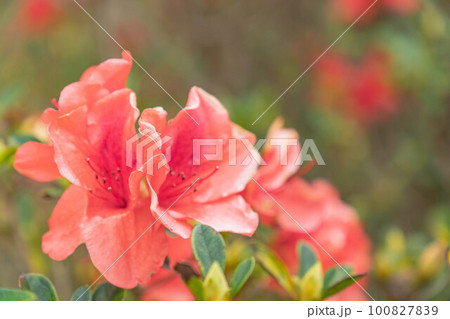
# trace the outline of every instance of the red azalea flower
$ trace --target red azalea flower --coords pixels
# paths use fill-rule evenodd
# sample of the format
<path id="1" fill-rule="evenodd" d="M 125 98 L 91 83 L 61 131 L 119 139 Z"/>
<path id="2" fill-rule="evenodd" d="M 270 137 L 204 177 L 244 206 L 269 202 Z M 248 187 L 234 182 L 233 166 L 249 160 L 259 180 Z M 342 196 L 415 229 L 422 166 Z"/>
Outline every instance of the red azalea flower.
<path id="1" fill-rule="evenodd" d="M 153 176 L 148 175 L 147 181 L 151 187 L 151 209 L 154 214 L 168 229 L 184 238 L 189 238 L 192 228 L 188 221 L 195 221 L 209 226 L 220 232 L 226 231 L 249 235 L 253 234 L 258 224 L 258 217 L 240 194 L 257 169 L 257 161 L 251 160 L 247 164 L 242 164 L 245 159 L 257 151 L 251 147 L 255 140 L 254 136 L 231 122 L 227 111 L 217 99 L 195 86 L 190 91 L 186 107 L 172 120 L 166 125 L 166 112 L 161 108 L 148 109 L 143 112 L 140 122 L 141 131 L 146 132 L 151 135 L 156 131 L 162 140 L 169 139 L 161 146 L 160 154 L 152 154 L 156 157 L 168 159 L 168 164 L 156 170 Z M 204 157 L 215 152 L 215 146 L 201 146 L 199 163 L 194 163 L 194 140 L 212 139 L 224 143 L 218 146 L 223 152 L 222 157 L 208 160 Z M 246 138 L 247 144 L 240 138 Z"/>
<path id="2" fill-rule="evenodd" d="M 245 194 L 247 200 L 260 215 L 262 221 L 270 225 L 277 224 L 293 231 L 302 231 L 283 210 L 280 205 L 290 213 L 301 225 L 307 231 L 315 229 L 321 224 L 323 218 L 327 216 L 328 208 L 327 203 L 322 200 L 322 193 L 328 193 L 331 197 L 336 192 L 320 181 L 310 184 L 304 180 L 294 176 L 298 170 L 298 159 L 300 155 L 300 144 L 288 145 L 288 139 L 298 141 L 298 134 L 294 129 L 284 129 L 282 119 L 277 119 L 272 125 L 268 132 L 266 144 L 262 152 L 262 157 L 266 165 L 262 165 L 252 181 L 248 184 Z M 272 140 L 278 140 L 286 144 L 287 154 L 283 155 L 280 146 L 270 145 Z M 282 156 L 287 156 L 284 162 L 288 165 L 281 165 Z"/>
<path id="3" fill-rule="evenodd" d="M 62 91 L 58 103 L 54 102 L 58 109 L 50 108 L 46 109 L 42 116 L 42 120 L 45 124 L 49 124 L 53 120 L 70 113 L 81 106 L 85 106 L 89 108 L 93 103 L 115 91 L 124 88 L 130 71 L 132 66 L 131 56 L 129 52 L 124 51 L 122 55 L 124 59 L 110 59 L 97 66 L 93 66 L 84 72 L 80 80 L 65 87 Z M 52 181 L 61 177 L 54 160 L 54 149 L 51 141 L 49 145 L 33 142 L 28 142 L 21 146 L 16 153 L 14 166 L 17 171 L 30 178 L 42 182 Z"/>
<path id="4" fill-rule="evenodd" d="M 182 279 L 180 274 L 173 269 L 177 263 L 187 264 L 198 272 L 199 270 L 194 260 L 190 239 L 176 238 L 169 236 L 169 250 L 168 255 L 170 263 L 169 264 L 169 269 L 162 268 L 152 275 L 143 286 L 144 286 L 144 291 L 140 300 L 157 301 L 193 301 L 195 299 L 185 282 Z"/>
<path id="5" fill-rule="evenodd" d="M 310 232 L 309 235 L 285 230 L 279 227 L 273 246 L 276 251 L 285 262 L 291 272 L 294 273 L 298 268 L 298 258 L 296 254 L 296 246 L 299 241 L 304 241 L 313 246 L 321 261 L 324 271 L 332 267 L 338 267 L 337 262 L 341 265 L 350 266 L 356 275 L 369 272 L 371 262 L 370 253 L 370 242 L 365 233 L 353 209 L 341 202 L 336 201 L 332 207 L 334 214 L 328 217 L 317 230 Z M 336 295 L 329 299 L 338 301 L 361 300 L 368 300 L 366 293 L 356 284 L 351 287 Z M 367 279 L 357 282 L 364 287 L 367 283 Z M 317 241 L 323 248 L 319 247 L 315 241 Z"/>
<path id="6" fill-rule="evenodd" d="M 392 82 L 390 76 L 390 65 L 388 55 L 375 51 L 369 54 L 357 67 L 343 57 L 338 55 L 329 55 L 325 57 L 319 62 L 315 72 L 313 84 L 313 97 L 320 106 L 329 108 L 342 109 L 349 115 L 356 118 L 363 124 L 369 124 L 380 120 L 394 113 L 398 108 L 398 98 L 395 87 Z"/>
<path id="7" fill-rule="evenodd" d="M 323 180 L 316 180 L 310 183 L 295 176 L 298 166 L 296 162 L 300 153 L 300 145 L 289 145 L 287 139 L 295 139 L 299 136 L 295 130 L 283 128 L 283 123 L 278 118 L 270 128 L 267 139 L 269 144 L 263 150 L 262 156 L 267 165 L 260 168 L 255 176 L 255 182 L 249 183 L 245 193 L 247 200 L 260 215 L 262 221 L 278 227 L 275 249 L 293 272 L 298 266 L 298 259 L 295 254 L 295 246 L 299 240 L 307 241 L 316 248 L 325 269 L 337 265 L 317 244 L 309 235 L 313 237 L 337 262 L 353 267 L 359 273 L 368 271 L 370 263 L 370 243 L 363 230 L 354 211 L 348 206 L 342 202 L 336 189 L 330 184 Z M 287 157 L 286 165 L 280 165 L 282 156 L 280 153 L 281 147 L 270 146 L 271 139 L 280 139 L 281 142 L 286 141 Z M 355 296 L 350 298 L 358 298 L 364 295 Z"/>
<path id="8" fill-rule="evenodd" d="M 145 290 L 141 296 L 141 300 L 146 301 L 195 301 L 195 299 L 188 287 L 183 281 L 180 275 L 176 272 L 161 268 L 158 272 L 154 274 L 149 282 L 145 286 Z"/>
<path id="9" fill-rule="evenodd" d="M 164 229 L 148 211 L 151 199 L 140 197 L 140 185 L 144 175 L 140 172 L 136 172 L 126 165 L 126 141 L 136 134 L 135 125 L 139 112 L 135 105 L 135 97 L 132 91 L 123 87 L 131 65 L 128 53 L 124 52 L 124 60 L 109 60 L 85 72 L 79 82 L 70 85 L 64 89 L 57 105 L 59 110 L 49 109 L 44 112 L 43 121 L 49 124 L 49 134 L 53 146 L 38 144 L 26 144 L 19 149 L 16 155 L 16 169 L 40 180 L 50 180 L 56 177 L 55 170 L 73 183 L 62 196 L 54 210 L 49 221 L 50 231 L 43 236 L 42 250 L 55 260 L 63 260 L 72 253 L 79 244 L 85 243 L 93 263 L 104 275 L 111 283 L 124 288 L 132 288 L 139 282 L 143 282 L 149 274 L 161 267 L 167 252 L 167 240 Z M 33 163 L 30 150 L 44 153 L 47 160 L 51 160 L 54 153 L 54 164 Z"/>
<path id="10" fill-rule="evenodd" d="M 332 0 L 331 5 L 331 11 L 341 20 L 346 23 L 352 23 L 366 11 L 374 2 L 374 0 Z M 373 19 L 381 8 L 397 13 L 407 15 L 415 13 L 420 9 L 421 0 L 380 0 L 376 3 L 361 17 L 362 22 L 367 22 Z"/>
<path id="11" fill-rule="evenodd" d="M 44 32 L 51 29 L 60 17 L 62 11 L 61 4 L 58 0 L 25 0 L 21 5 L 19 13 L 20 22 L 23 27 L 25 31 L 32 33 Z"/>

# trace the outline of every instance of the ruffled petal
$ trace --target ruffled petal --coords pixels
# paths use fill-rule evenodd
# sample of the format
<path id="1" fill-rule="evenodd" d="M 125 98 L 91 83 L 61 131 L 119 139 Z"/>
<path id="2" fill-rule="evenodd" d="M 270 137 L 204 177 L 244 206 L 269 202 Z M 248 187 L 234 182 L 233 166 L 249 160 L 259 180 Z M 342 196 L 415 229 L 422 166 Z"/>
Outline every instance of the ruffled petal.
<path id="1" fill-rule="evenodd" d="M 242 196 L 236 195 L 221 199 L 213 202 L 200 204 L 185 202 L 176 203 L 170 212 L 169 212 L 171 216 L 177 219 L 185 218 L 186 219 L 190 219 L 209 226 L 219 232 L 231 232 L 249 236 L 253 235 L 258 225 L 258 215 L 253 211 L 248 203 L 244 200 Z"/>
<path id="2" fill-rule="evenodd" d="M 259 161 L 259 155 L 257 151 L 253 146 L 256 138 L 253 134 L 234 124 L 232 126 L 233 131 L 232 140 L 224 143 L 224 160 L 217 171 L 210 177 L 201 182 L 196 186 L 197 190 L 193 197 L 194 201 L 202 203 L 212 201 L 242 192 L 246 187 L 248 183 L 257 172 Z"/>
<path id="3" fill-rule="evenodd" d="M 18 149 L 15 156 L 14 168 L 23 175 L 40 182 L 46 182 L 55 180 L 61 178 L 61 175 L 55 163 L 54 156 L 54 149 L 52 146 L 36 142 L 27 142 Z"/>
<path id="4" fill-rule="evenodd" d="M 251 183 L 248 188 L 246 195 L 247 199 L 255 210 L 262 215 L 262 220 L 269 223 L 276 221 L 285 229 L 295 232 L 309 232 L 314 230 L 333 213 L 334 203 L 340 198 L 334 188 L 327 182 L 320 180 L 315 181 L 311 184 L 304 180 L 294 177 L 289 180 L 281 187 L 274 191 L 268 191 L 255 183 Z"/>
<path id="5" fill-rule="evenodd" d="M 62 114 L 68 113 L 81 106 L 86 105 L 90 106 L 91 104 L 108 95 L 109 91 L 102 87 L 98 84 L 92 84 L 81 82 L 76 82 L 66 86 L 61 92 L 60 97 L 58 101 L 58 107 Z"/>
<path id="6" fill-rule="evenodd" d="M 255 179 L 267 190 L 273 190 L 283 185 L 299 168 L 298 160 L 300 155 L 300 145 L 298 141 L 298 133 L 293 129 L 287 129 L 283 128 L 283 121 L 281 118 L 277 118 L 270 127 L 267 137 L 267 141 L 262 152 L 265 163 L 259 169 Z"/>
<path id="7" fill-rule="evenodd" d="M 93 263 L 109 282 L 119 287 L 129 289 L 133 288 L 139 283 L 143 283 L 150 274 L 162 266 L 168 250 L 168 243 L 164 228 L 161 224 L 157 222 L 148 211 L 148 202 L 142 201 L 133 211 L 127 210 L 113 210 L 105 207 L 97 209 L 109 210 L 105 212 L 99 212 L 96 217 L 86 221 L 83 231 L 85 242 Z"/>
<path id="8" fill-rule="evenodd" d="M 83 82 L 91 84 L 98 84 L 111 92 L 124 88 L 126 84 L 128 76 L 132 66 L 132 57 L 129 51 L 122 51 L 122 59 L 109 59 L 96 66 L 91 67 L 86 70 L 81 77 L 80 82 Z"/>
<path id="9" fill-rule="evenodd" d="M 146 109 L 142 112 L 141 117 L 139 121 L 140 130 L 142 131 L 146 130 L 152 132 L 156 132 L 161 133 L 165 130 L 167 119 L 166 121 L 167 116 L 167 112 L 161 107 L 157 107 L 151 108 Z"/>
<path id="10" fill-rule="evenodd" d="M 252 145 L 255 139 L 253 135 L 238 127 L 231 122 L 227 111 L 217 99 L 199 88 L 193 87 L 190 92 L 186 107 L 169 123 L 162 136 L 171 138 L 170 142 L 164 144 L 162 148 L 169 161 L 169 165 L 173 174 L 167 178 L 161 189 L 165 191 L 160 201 L 169 203 L 189 185 L 195 183 L 196 192 L 189 195 L 192 200 L 203 203 L 216 200 L 238 192 L 242 191 L 251 177 L 255 172 L 258 163 L 254 161 L 255 150 Z M 250 161 L 243 166 L 242 162 L 249 156 Z M 242 140 L 243 136 L 249 138 L 246 145 Z"/>
<path id="11" fill-rule="evenodd" d="M 42 242 L 42 251 L 50 256 L 49 257 L 55 260 L 63 260 L 73 253 L 76 248 L 83 242 L 81 227 L 86 215 L 87 198 L 87 194 L 85 190 L 79 187 L 71 185 L 64 193 L 58 202 L 48 222 L 49 230 L 43 237 Z"/>
<path id="12" fill-rule="evenodd" d="M 113 93 L 102 99 L 89 108 L 85 107 L 80 107 L 51 123 L 49 133 L 55 148 L 55 159 L 61 174 L 73 183 L 86 189 L 102 189 L 106 192 L 106 187 L 100 188 L 96 175 L 108 172 L 116 172 L 120 168 L 122 176 L 128 176 L 132 168 L 126 165 L 126 141 L 136 133 L 134 125 L 139 112 L 135 106 L 134 93 L 126 88 Z M 115 191 L 123 195 L 128 193 L 128 181 L 122 178 L 119 183 L 114 183 Z"/>

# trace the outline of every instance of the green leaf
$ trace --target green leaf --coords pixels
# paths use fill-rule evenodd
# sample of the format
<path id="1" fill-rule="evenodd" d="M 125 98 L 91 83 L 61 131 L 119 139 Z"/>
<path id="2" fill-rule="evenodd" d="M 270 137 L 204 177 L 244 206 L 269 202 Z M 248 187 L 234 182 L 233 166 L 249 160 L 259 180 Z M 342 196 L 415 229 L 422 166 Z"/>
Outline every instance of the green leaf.
<path id="1" fill-rule="evenodd" d="M 310 246 L 304 243 L 305 242 L 300 242 L 297 247 L 298 254 L 299 258 L 299 271 L 298 273 L 300 278 L 303 278 L 305 275 L 310 269 L 312 267 L 318 262 L 317 258 L 314 252 L 310 247 Z"/>
<path id="2" fill-rule="evenodd" d="M 340 281 L 333 285 L 325 291 L 323 292 L 322 299 L 325 299 L 338 293 L 355 283 L 365 276 L 365 274 L 362 274 L 353 276 L 352 275 L 353 279 L 349 277 Z"/>
<path id="3" fill-rule="evenodd" d="M 231 280 L 231 297 L 234 297 L 241 289 L 252 273 L 254 269 L 255 265 L 255 261 L 254 257 L 251 257 L 241 262 L 236 268 L 233 276 Z"/>
<path id="4" fill-rule="evenodd" d="M 108 282 L 103 282 L 96 288 L 93 294 L 92 299 L 94 301 L 120 301 L 124 300 L 125 296 L 125 290 L 121 288 L 117 287 L 113 285 Z"/>
<path id="5" fill-rule="evenodd" d="M 338 266 L 336 267 L 330 268 L 326 273 L 324 277 L 324 288 L 323 286 L 324 291 L 325 291 L 340 281 L 344 279 L 348 278 L 348 274 L 352 275 L 353 271 L 352 268 L 347 266 L 343 266 L 342 268 Z"/>
<path id="6" fill-rule="evenodd" d="M 295 298 L 295 294 L 289 272 L 286 266 L 281 259 L 278 258 L 274 253 L 262 246 L 257 246 L 255 250 L 255 255 L 256 259 L 263 269 L 267 271 L 293 298 Z"/>
<path id="7" fill-rule="evenodd" d="M 86 286 L 85 286 L 78 288 L 73 294 L 70 301 L 91 301 L 92 299 L 92 295 L 88 287 Z"/>
<path id="8" fill-rule="evenodd" d="M 31 291 L 36 295 L 39 301 L 57 301 L 58 299 L 56 291 L 53 285 L 48 278 L 38 274 L 28 274 L 22 275 L 19 279 L 19 286 L 23 289 Z"/>
<path id="9" fill-rule="evenodd" d="M 209 272 L 208 272 L 203 283 L 204 291 L 204 300 L 209 301 L 225 301 L 230 300 L 230 289 L 222 268 L 217 261 L 214 261 L 210 268 Z"/>
<path id="10" fill-rule="evenodd" d="M 194 296 L 197 301 L 203 301 L 205 297 L 204 295 L 204 291 L 203 282 L 201 278 L 197 277 L 192 277 L 188 282 L 187 284 L 190 290 Z"/>
<path id="11" fill-rule="evenodd" d="M 198 262 L 199 262 L 200 268 L 205 277 L 208 273 L 212 264 L 216 261 L 220 266 L 223 270 L 225 266 L 225 255 L 224 248 L 225 244 L 223 239 L 221 235 L 208 226 L 202 225 L 196 225 L 193 230 L 191 241 L 194 254 Z"/>
<path id="12" fill-rule="evenodd" d="M 0 288 L 0 301 L 30 301 L 37 300 L 37 296 L 32 292 L 27 290 L 14 289 Z"/>

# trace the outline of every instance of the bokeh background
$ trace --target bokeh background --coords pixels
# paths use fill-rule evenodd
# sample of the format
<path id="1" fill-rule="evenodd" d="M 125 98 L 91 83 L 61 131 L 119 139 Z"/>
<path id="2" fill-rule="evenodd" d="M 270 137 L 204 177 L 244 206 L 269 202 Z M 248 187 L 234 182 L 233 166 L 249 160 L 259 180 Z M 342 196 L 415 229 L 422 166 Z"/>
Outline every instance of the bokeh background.
<path id="1" fill-rule="evenodd" d="M 284 116 L 287 126 L 298 129 L 302 140 L 312 137 L 327 165 L 314 167 L 304 178 L 324 177 L 335 185 L 345 201 L 356 208 L 373 243 L 373 261 L 369 290 L 376 299 L 405 300 L 448 300 L 450 296 L 446 251 L 450 237 L 450 2 L 445 0 L 380 0 L 256 123 L 251 125 L 260 115 L 370 5 L 372 1 L 332 0 L 237 1 L 221 0 L 128 0 L 78 0 L 83 7 L 183 106 L 190 86 L 197 85 L 218 97 L 228 109 L 235 122 L 263 138 L 274 117 Z M 64 262 L 52 262 L 41 250 L 41 237 L 47 230 L 46 222 L 65 185 L 63 181 L 45 184 L 34 183 L 12 169 L 14 149 L 30 139 L 46 140 L 45 128 L 39 122 L 40 114 L 68 83 L 75 82 L 86 68 L 111 57 L 120 57 L 122 49 L 71 0 L 2 0 L 0 7 L 0 287 L 16 287 L 19 274 L 29 272 L 43 273 L 53 280 L 61 297 L 68 299 L 75 288 L 94 280 L 98 274 L 82 246 Z M 165 106 L 171 117 L 179 111 L 178 106 L 135 64 L 127 85 L 137 93 L 139 107 Z"/>

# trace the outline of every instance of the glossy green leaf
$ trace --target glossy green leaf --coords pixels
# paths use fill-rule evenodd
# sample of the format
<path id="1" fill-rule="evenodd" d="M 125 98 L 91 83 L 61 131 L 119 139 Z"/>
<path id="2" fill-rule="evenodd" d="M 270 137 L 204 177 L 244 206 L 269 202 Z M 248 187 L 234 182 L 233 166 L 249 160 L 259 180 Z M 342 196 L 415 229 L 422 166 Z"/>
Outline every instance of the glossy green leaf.
<path id="1" fill-rule="evenodd" d="M 193 250 L 195 257 L 199 263 L 202 272 L 205 277 L 208 273 L 212 264 L 216 261 L 220 266 L 223 270 L 225 266 L 225 255 L 224 248 L 225 244 L 223 239 L 221 235 L 208 226 L 202 225 L 196 225 L 193 230 L 191 240 Z"/>
<path id="2" fill-rule="evenodd" d="M 78 288 L 73 294 L 70 301 L 90 301 L 92 300 L 92 296 L 91 292 L 87 286 L 85 286 Z"/>
<path id="3" fill-rule="evenodd" d="M 262 246 L 257 246 L 255 250 L 255 255 L 256 259 L 263 269 L 267 271 L 293 298 L 295 294 L 289 272 L 286 266 L 281 259 L 277 257 L 274 253 L 267 249 Z"/>
<path id="4" fill-rule="evenodd" d="M 341 267 L 337 266 L 338 267 L 329 268 L 324 277 L 324 288 L 323 286 L 324 291 L 325 291 L 340 281 L 349 277 L 348 275 L 353 273 L 353 271 L 351 267 L 345 266 Z"/>
<path id="5" fill-rule="evenodd" d="M 198 277 L 192 277 L 188 282 L 187 284 L 194 297 L 197 301 L 203 301 L 205 297 L 204 294 L 204 288 L 202 279 Z"/>
<path id="6" fill-rule="evenodd" d="M 108 282 L 103 282 L 96 288 L 92 296 L 92 300 L 95 301 L 120 301 L 124 300 L 125 296 L 125 290 L 121 288 L 117 287 L 113 285 Z"/>
<path id="7" fill-rule="evenodd" d="M 297 247 L 297 249 L 299 260 L 299 273 L 298 273 L 300 278 L 303 278 L 308 271 L 318 262 L 317 258 L 314 252 L 310 247 L 310 246 L 304 243 L 305 242 L 300 242 Z"/>
<path id="8" fill-rule="evenodd" d="M 230 289 L 222 268 L 217 261 L 214 261 L 211 266 L 208 273 L 205 278 L 203 283 L 204 289 L 204 300 L 211 301 L 225 301 L 230 300 Z"/>
<path id="9" fill-rule="evenodd" d="M 19 284 L 22 289 L 28 290 L 33 292 L 37 297 L 38 301 L 57 301 L 58 297 L 55 289 L 53 285 L 48 278 L 38 274 L 29 274 L 19 277 Z"/>
<path id="10" fill-rule="evenodd" d="M 255 261 L 254 257 L 251 257 L 243 261 L 236 267 L 235 271 L 231 280 L 231 297 L 234 297 L 241 289 L 252 273 L 254 269 L 255 265 Z"/>
<path id="11" fill-rule="evenodd" d="M 37 296 L 32 292 L 28 290 L 27 290 L 1 288 L 0 289 L 0 301 L 30 301 L 37 300 Z"/>
<path id="12" fill-rule="evenodd" d="M 338 293 L 355 283 L 365 276 L 365 274 L 360 274 L 362 275 L 356 275 L 351 278 L 349 277 L 338 282 L 323 292 L 322 299 L 325 299 Z"/>

